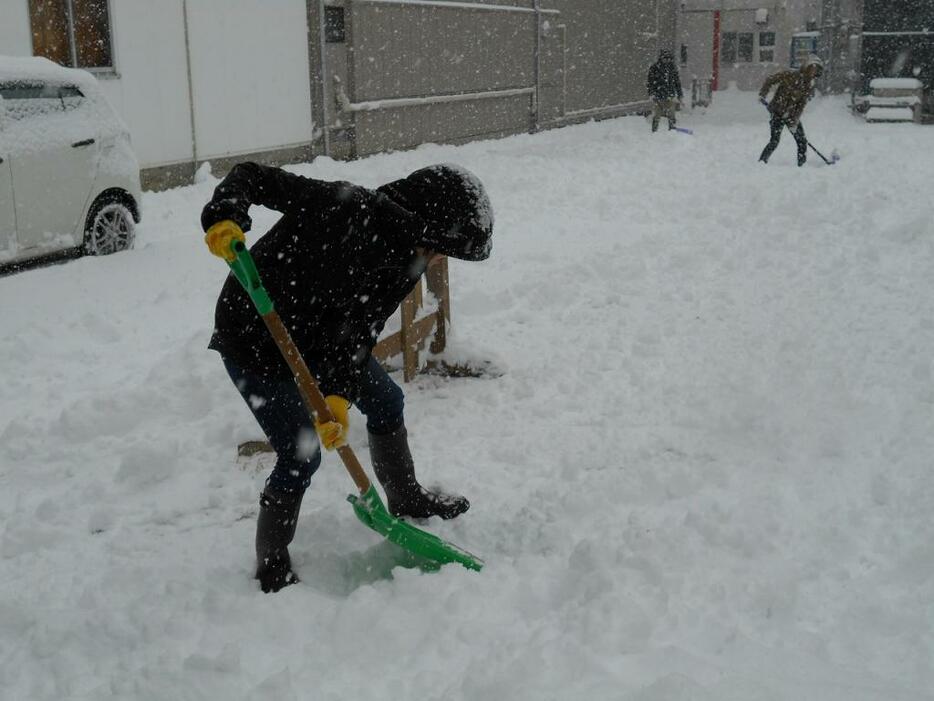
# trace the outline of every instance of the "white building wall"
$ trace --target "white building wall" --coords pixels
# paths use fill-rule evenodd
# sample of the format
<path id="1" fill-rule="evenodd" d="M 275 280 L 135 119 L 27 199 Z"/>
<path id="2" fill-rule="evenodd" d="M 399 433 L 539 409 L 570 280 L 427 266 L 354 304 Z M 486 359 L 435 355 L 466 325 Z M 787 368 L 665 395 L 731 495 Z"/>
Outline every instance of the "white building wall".
<path id="1" fill-rule="evenodd" d="M 17 56 L 27 56 L 32 54 L 32 45 L 31 33 L 28 16 L 28 0 L 0 0 L 0 55 Z"/>
<path id="2" fill-rule="evenodd" d="M 768 22 L 761 24 L 756 22 L 758 9 L 721 11 L 721 34 L 725 32 L 753 33 L 753 62 L 725 63 L 721 59 L 719 81 L 721 89 L 734 85 L 742 90 L 759 90 L 763 82 L 769 75 L 788 68 L 791 33 L 784 7 L 779 3 L 765 4 L 760 0 L 759 4 L 768 11 Z M 774 60 L 770 62 L 760 61 L 760 34 L 764 32 L 774 32 L 776 36 L 775 45 L 773 50 Z"/>
<path id="3" fill-rule="evenodd" d="M 312 127 L 306 5 L 304 0 L 188 0 L 189 28 L 198 158 L 204 159 L 303 144 L 312 141 Z"/>
<path id="4" fill-rule="evenodd" d="M 192 148 L 182 6 L 181 0 L 111 0 L 111 6 L 116 76 L 101 78 L 100 83 L 108 98 L 127 123 L 142 168 L 146 168 L 187 161 L 192 158 Z"/>
<path id="5" fill-rule="evenodd" d="M 304 0 L 187 0 L 195 137 L 193 141 L 185 37 L 185 3 L 181 0 L 110 0 L 116 74 L 99 76 L 102 90 L 129 127 L 142 169 L 307 144 L 312 138 L 312 128 L 306 5 Z M 27 0 L 0 0 L 0 55 L 32 55 Z"/>
<path id="6" fill-rule="evenodd" d="M 754 56 L 751 62 L 726 63 L 721 61 L 719 68 L 719 84 L 721 89 L 734 85 L 743 90 L 758 90 L 767 75 L 789 68 L 792 34 L 805 30 L 809 21 L 816 22 L 820 17 L 820 0 L 682 0 L 679 21 L 679 43 L 688 46 L 689 63 L 687 73 L 701 76 L 712 72 L 713 21 L 714 11 L 720 11 L 720 32 L 749 32 L 754 34 Z M 759 38 L 761 32 L 776 32 L 776 41 L 772 62 L 761 61 Z M 768 22 L 759 24 L 756 20 L 758 10 L 768 10 Z"/>

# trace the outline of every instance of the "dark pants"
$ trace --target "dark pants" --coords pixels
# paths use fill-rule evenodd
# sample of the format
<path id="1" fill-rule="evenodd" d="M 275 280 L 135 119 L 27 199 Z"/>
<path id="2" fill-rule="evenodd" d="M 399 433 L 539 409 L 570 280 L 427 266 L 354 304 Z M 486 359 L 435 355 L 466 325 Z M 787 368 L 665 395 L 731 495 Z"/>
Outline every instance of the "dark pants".
<path id="1" fill-rule="evenodd" d="M 241 369 L 227 358 L 222 360 L 234 384 L 246 402 L 277 455 L 277 462 L 265 484 L 278 491 L 288 492 L 307 489 L 312 476 L 320 465 L 321 455 L 313 420 L 309 415 L 294 380 L 285 380 L 253 374 Z M 402 390 L 372 356 L 365 369 L 356 405 L 366 417 L 367 431 L 377 434 L 389 434 L 403 425 L 404 396 Z"/>
<path id="2" fill-rule="evenodd" d="M 770 121 L 770 127 L 771 137 L 770 141 L 761 154 L 760 160 L 767 162 L 772 154 L 778 146 L 785 123 L 780 115 L 772 114 Z M 802 165 L 806 160 L 808 146 L 804 130 L 802 125 L 799 121 L 797 128 L 793 133 L 797 146 L 798 164 Z"/>

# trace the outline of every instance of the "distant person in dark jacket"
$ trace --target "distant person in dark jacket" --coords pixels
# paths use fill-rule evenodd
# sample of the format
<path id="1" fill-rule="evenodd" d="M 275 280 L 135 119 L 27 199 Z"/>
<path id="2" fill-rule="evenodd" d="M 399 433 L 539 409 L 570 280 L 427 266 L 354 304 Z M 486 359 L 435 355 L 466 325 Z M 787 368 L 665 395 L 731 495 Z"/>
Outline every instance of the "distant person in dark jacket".
<path id="1" fill-rule="evenodd" d="M 351 402 L 365 415 L 374 472 L 386 492 L 388 510 L 396 516 L 453 518 L 470 508 L 466 498 L 427 491 L 416 480 L 403 417 L 403 392 L 370 354 L 387 319 L 416 284 L 432 258 L 442 254 L 473 261 L 485 260 L 491 253 L 492 209 L 481 182 L 469 172 L 454 165 L 434 165 L 372 190 L 348 183 L 314 180 L 253 163 L 238 164 L 217 187 L 201 218 L 210 251 L 230 261 L 230 244 L 251 228 L 250 207 L 258 204 L 283 213 L 277 223 L 251 247 L 251 253 L 280 316 L 325 395 L 336 421 L 317 424 L 310 418 L 291 373 L 249 297 L 233 275 L 228 276 L 216 306 L 214 331 L 209 347 L 219 352 L 229 375 L 276 452 L 277 461 L 261 495 L 256 537 L 257 577 L 264 592 L 276 591 L 295 581 L 287 548 L 293 537 L 303 495 L 321 461 L 319 442 L 330 450 L 345 444 Z"/>
<path id="2" fill-rule="evenodd" d="M 798 167 L 803 166 L 807 159 L 807 140 L 800 118 L 807 103 L 814 93 L 816 80 L 822 74 L 823 66 L 821 59 L 812 55 L 798 71 L 791 70 L 779 72 L 767 78 L 759 93 L 760 100 L 770 111 L 770 140 L 760 156 L 760 161 L 767 163 L 779 143 L 783 128 L 787 126 L 796 140 Z M 774 86 L 775 93 L 770 103 L 766 97 Z"/>
<path id="3" fill-rule="evenodd" d="M 657 131 L 662 115 L 668 119 L 669 129 L 674 129 L 676 124 L 676 111 L 683 94 L 680 77 L 671 50 L 661 50 L 657 61 L 650 66 L 647 77 L 647 90 L 653 101 L 652 126 L 652 132 Z"/>

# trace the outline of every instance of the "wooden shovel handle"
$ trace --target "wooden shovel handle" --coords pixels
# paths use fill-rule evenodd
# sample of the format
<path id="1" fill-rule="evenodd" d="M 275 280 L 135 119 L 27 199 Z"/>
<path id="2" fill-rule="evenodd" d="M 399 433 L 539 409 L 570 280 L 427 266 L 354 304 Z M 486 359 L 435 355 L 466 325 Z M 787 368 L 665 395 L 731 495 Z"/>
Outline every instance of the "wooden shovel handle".
<path id="1" fill-rule="evenodd" d="M 322 423 L 335 420 L 317 383 L 300 354 L 284 324 L 277 313 L 273 310 L 261 316 L 292 372 L 303 400 L 310 413 L 317 416 Z M 362 495 L 370 489 L 370 481 L 352 449 L 347 444 L 337 449 L 345 467 Z"/>

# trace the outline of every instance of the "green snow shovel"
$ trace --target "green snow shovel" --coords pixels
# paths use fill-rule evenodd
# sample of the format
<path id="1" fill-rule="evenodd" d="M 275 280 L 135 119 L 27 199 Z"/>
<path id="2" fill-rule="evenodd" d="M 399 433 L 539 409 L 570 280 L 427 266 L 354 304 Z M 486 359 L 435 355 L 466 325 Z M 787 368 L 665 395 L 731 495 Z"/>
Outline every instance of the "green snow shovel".
<path id="1" fill-rule="evenodd" d="M 359 490 L 360 495 L 349 495 L 347 499 L 351 503 L 358 518 L 365 525 L 399 546 L 436 564 L 459 563 L 469 569 L 480 571 L 484 562 L 474 555 L 394 517 L 388 511 L 350 447 L 345 445 L 337 449 L 345 467 Z M 325 422 L 335 420 L 315 380 L 301 356 L 288 331 L 275 311 L 273 303 L 263 285 L 252 257 L 243 242 L 237 241 L 231 245 L 236 258 L 228 264 L 240 283 L 248 293 L 291 370 L 308 411 Z"/>

